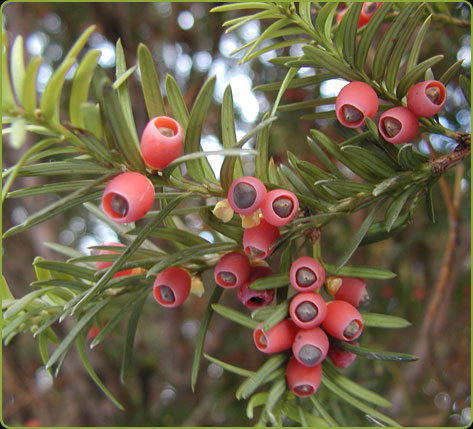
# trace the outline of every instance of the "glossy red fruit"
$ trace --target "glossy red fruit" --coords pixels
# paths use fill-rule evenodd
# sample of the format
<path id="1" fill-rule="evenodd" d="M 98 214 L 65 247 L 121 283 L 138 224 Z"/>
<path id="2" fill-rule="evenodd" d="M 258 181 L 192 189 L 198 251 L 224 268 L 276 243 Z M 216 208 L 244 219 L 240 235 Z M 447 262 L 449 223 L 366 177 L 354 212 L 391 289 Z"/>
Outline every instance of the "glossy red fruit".
<path id="1" fill-rule="evenodd" d="M 263 259 L 271 255 L 273 251 L 270 247 L 279 237 L 280 233 L 277 227 L 268 223 L 265 219 L 261 219 L 260 224 L 254 227 L 245 229 L 243 236 L 243 249 L 248 256 L 259 259 Z"/>
<path id="2" fill-rule="evenodd" d="M 298 329 L 289 319 L 284 319 L 266 332 L 263 332 L 262 327 L 262 323 L 259 324 L 253 332 L 253 337 L 256 347 L 262 352 L 271 354 L 280 352 L 291 348 Z"/>
<path id="3" fill-rule="evenodd" d="M 327 303 L 327 314 L 322 324 L 323 329 L 330 335 L 333 337 L 343 341 L 353 341 L 361 335 L 363 328 L 363 321 L 360 313 L 354 306 L 347 302 L 339 300 L 335 300 Z"/>
<path id="4" fill-rule="evenodd" d="M 293 288 L 301 292 L 307 292 L 316 290 L 321 288 L 325 280 L 325 271 L 322 265 L 318 261 L 313 258 L 304 256 L 299 258 L 294 261 L 290 269 L 289 278 L 290 276 L 290 282 Z"/>
<path id="5" fill-rule="evenodd" d="M 336 24 L 339 24 L 346 12 L 347 12 L 348 8 L 343 8 L 345 9 L 340 10 L 337 15 L 336 20 Z"/>
<path id="6" fill-rule="evenodd" d="M 165 307 L 176 307 L 182 304 L 189 295 L 191 286 L 191 278 L 188 272 L 182 268 L 174 267 L 170 267 L 159 273 L 154 282 L 153 287 L 153 295 L 156 301 L 161 305 Z"/>
<path id="7" fill-rule="evenodd" d="M 336 367 L 343 369 L 351 365 L 357 357 L 357 355 L 353 353 L 343 349 L 339 347 L 332 341 L 330 345 L 328 353 L 328 357 Z M 349 342 L 349 343 L 357 346 L 360 344 L 357 342 Z"/>
<path id="8" fill-rule="evenodd" d="M 366 124 L 365 117 L 373 118 L 377 112 L 379 103 L 377 93 L 368 84 L 359 81 L 355 81 L 344 86 L 337 96 L 335 104 L 336 116 L 340 123 L 346 127 L 353 128 L 358 128 Z"/>
<path id="9" fill-rule="evenodd" d="M 113 262 L 101 261 L 94 262 L 98 270 L 102 270 L 108 268 L 113 265 Z M 133 274 L 133 269 L 129 269 L 127 270 L 119 271 L 112 277 L 115 278 L 125 276 Z M 104 249 L 99 251 L 98 255 L 121 254 L 121 253 L 117 251 L 107 250 Z M 124 244 L 115 242 L 105 242 L 100 245 L 103 246 L 107 246 L 126 247 Z"/>
<path id="10" fill-rule="evenodd" d="M 223 256 L 216 265 L 214 271 L 214 278 L 216 283 L 220 286 L 226 288 L 233 288 L 238 287 L 248 280 L 250 276 L 250 264 L 247 256 L 237 252 L 230 252 Z"/>
<path id="11" fill-rule="evenodd" d="M 181 155 L 183 143 L 183 132 L 179 123 L 172 118 L 165 116 L 159 116 L 150 120 L 146 126 L 141 137 L 140 147 L 143 159 L 150 168 L 159 170 L 164 169 L 170 163 Z"/>
<path id="12" fill-rule="evenodd" d="M 399 144 L 407 142 L 413 139 L 417 134 L 419 130 L 419 123 L 415 115 L 408 109 L 402 106 L 398 106 L 385 111 L 380 117 L 378 123 L 378 130 L 382 137 L 388 142 L 395 144 Z"/>
<path id="13" fill-rule="evenodd" d="M 139 173 L 133 172 L 125 172 L 114 177 L 105 188 L 102 197 L 102 207 L 106 215 L 113 220 L 120 223 L 134 222 L 142 218 L 151 208 L 153 204 L 155 193 L 154 188 L 150 180 L 145 176 Z"/>
<path id="14" fill-rule="evenodd" d="M 292 192 L 282 189 L 278 189 L 268 192 L 261 206 L 261 211 L 265 220 L 269 223 L 275 226 L 282 226 L 287 224 L 293 220 L 297 213 L 299 208 L 299 202 L 297 197 Z"/>
<path id="15" fill-rule="evenodd" d="M 303 365 L 312 367 L 320 364 L 326 357 L 329 347 L 329 340 L 325 332 L 320 327 L 316 327 L 309 329 L 300 329 L 297 333 L 292 348 L 293 353 L 296 359 Z"/>
<path id="16" fill-rule="evenodd" d="M 305 397 L 315 394 L 321 384 L 322 370 L 321 364 L 314 367 L 308 367 L 301 364 L 293 357 L 291 357 L 286 367 L 286 378 L 289 389 L 296 395 L 300 397 Z"/>
<path id="17" fill-rule="evenodd" d="M 366 287 L 366 283 L 362 278 L 348 277 L 337 277 L 333 276 L 325 281 L 327 282 L 332 281 L 334 283 L 338 283 L 337 287 L 328 291 L 336 300 L 346 301 L 356 307 L 358 307 L 369 302 L 369 295 Z"/>
<path id="18" fill-rule="evenodd" d="M 227 196 L 230 205 L 235 212 L 242 215 L 249 215 L 259 209 L 266 195 L 267 191 L 263 183 L 258 178 L 247 176 L 245 176 L 233 181 L 229 189 Z"/>
<path id="19" fill-rule="evenodd" d="M 438 113 L 444 106 L 446 98 L 446 89 L 442 82 L 434 80 L 430 80 L 428 81 L 420 82 L 412 86 L 407 93 L 407 107 L 416 117 L 429 117 Z"/>
<path id="20" fill-rule="evenodd" d="M 359 28 L 365 25 L 369 22 L 376 11 L 382 4 L 382 2 L 364 2 L 360 13 L 358 24 L 358 28 Z"/>
<path id="21" fill-rule="evenodd" d="M 289 313 L 292 320 L 298 327 L 305 329 L 309 329 L 320 325 L 325 318 L 327 310 L 325 301 L 319 293 L 309 292 L 305 292 L 303 293 L 299 293 L 292 298 L 289 309 Z"/>
<path id="22" fill-rule="evenodd" d="M 262 266 L 251 267 L 250 279 L 238 287 L 237 296 L 238 299 L 245 307 L 254 309 L 266 306 L 270 304 L 274 297 L 275 289 L 257 290 L 250 289 L 250 285 L 257 279 L 269 276 L 272 274 L 272 270 L 268 267 Z"/>

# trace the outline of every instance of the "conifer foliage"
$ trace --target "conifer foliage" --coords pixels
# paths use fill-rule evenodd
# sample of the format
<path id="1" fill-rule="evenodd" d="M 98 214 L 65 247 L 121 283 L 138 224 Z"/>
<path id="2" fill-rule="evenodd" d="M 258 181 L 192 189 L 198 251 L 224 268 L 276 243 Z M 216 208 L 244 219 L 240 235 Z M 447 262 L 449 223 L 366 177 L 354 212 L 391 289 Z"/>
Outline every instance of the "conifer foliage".
<path id="1" fill-rule="evenodd" d="M 54 72 L 39 100 L 35 84 L 41 58 L 33 58 L 25 66 L 22 39 L 2 40 L 2 124 L 14 147 L 22 147 L 27 132 L 38 137 L 17 163 L 4 171 L 2 199 L 57 193 L 61 198 L 3 233 L 4 240 L 81 205 L 108 224 L 119 223 L 128 243 L 103 243 L 87 255 L 61 244 L 46 244 L 64 257 L 54 260 L 34 259 L 36 278 L 28 295 L 13 298 L 4 279 L 2 284 L 3 340 L 6 346 L 17 335 L 29 331 L 35 337 L 46 369 L 56 376 L 72 347 L 76 347 L 88 374 L 117 407 L 123 408 L 97 376 L 86 355 L 85 346 L 94 347 L 125 325 L 120 376 L 124 383 L 131 364 L 134 338 L 145 300 L 153 299 L 167 311 L 184 304 L 205 271 L 211 270 L 215 281 L 204 285 L 207 304 L 200 325 L 190 379 L 193 390 L 198 382 L 199 367 L 203 358 L 243 377 L 235 398 L 248 400 L 248 419 L 259 406 L 257 425 L 282 426 L 284 416 L 303 426 L 340 426 L 330 407 L 316 399 L 319 386 L 381 426 L 398 424 L 375 407 L 390 407 L 389 401 L 344 376 L 342 370 L 357 358 L 393 361 L 392 366 L 418 359 L 413 355 L 376 349 L 363 342 L 362 332 L 373 328 L 404 328 L 410 323 L 398 317 L 366 312 L 363 308 L 370 298 L 365 279 L 392 279 L 396 274 L 381 268 L 346 265 L 359 247 L 382 241 L 404 230 L 423 202 L 432 214 L 431 189 L 442 175 L 470 155 L 470 136 L 442 126 L 437 117 L 449 95 L 445 88 L 452 79 L 459 79 L 465 97 L 470 100 L 469 80 L 460 75 L 461 61 L 443 66 L 444 74 L 434 77 L 431 67 L 444 61 L 442 54 L 425 59 L 421 52 L 433 18 L 455 26 L 455 21 L 439 3 L 350 3 L 342 13 L 336 2 L 244 2 L 214 7 L 213 13 L 243 12 L 223 25 L 229 32 L 254 19 L 269 23 L 257 38 L 236 50 L 245 52 L 240 63 L 253 61 L 265 53 L 303 43 L 301 56 L 276 56 L 269 61 L 288 70 L 283 81 L 265 83 L 255 89 L 276 92 L 276 100 L 257 126 L 238 140 L 236 136 L 232 92 L 229 85 L 224 94 L 220 116 L 222 151 L 203 152 L 200 141 L 215 86 L 215 76 L 205 82 L 189 110 L 174 78 L 166 75 L 164 96 L 150 50 L 143 44 L 138 48 L 136 65 L 126 70 L 124 52 L 119 40 L 116 45 L 116 73 L 112 79 L 98 65 L 99 51 L 82 52 L 95 27 L 86 29 Z M 307 149 L 319 159 L 316 165 L 287 152 L 288 163 L 278 165 L 269 157 L 270 129 L 280 112 L 299 111 L 301 120 L 333 119 L 347 130 L 338 140 L 320 130 L 315 121 L 307 136 Z M 244 353 L 267 353 L 267 359 L 259 369 L 242 368 L 203 353 L 205 335 L 212 317 L 224 317 L 240 325 L 255 342 L 255 348 Z M 324 261 L 320 240 L 325 225 L 362 210 L 364 217 L 358 229 L 345 239 L 346 246 L 335 263 Z M 350 82 L 336 98 L 317 98 L 281 105 L 285 92 L 319 84 L 336 77 Z M 126 81 L 138 67 L 149 123 L 141 137 L 137 131 Z M 440 134 L 457 142 L 455 152 L 433 160 L 417 149 L 420 134 Z M 196 212 L 215 239 L 212 243 L 183 227 L 182 213 Z M 48 177 L 48 185 L 10 191 L 15 178 L 29 176 Z M 223 293 L 233 294 L 242 302 L 239 311 L 217 303 Z M 219 154 L 226 157 L 217 178 L 206 157 Z M 241 156 L 253 156 L 255 177 L 244 176 Z M 58 338 L 54 327 L 68 318 L 75 322 L 64 338 Z M 67 94 L 63 90 L 66 74 L 74 63 L 79 62 Z M 173 242 L 175 251 L 169 253 L 156 245 L 154 237 Z M 314 68 L 314 75 L 297 77 L 301 67 Z M 189 198 L 200 198 L 206 204 L 184 206 Z M 64 95 L 69 100 L 67 113 L 61 110 L 60 102 Z M 253 149 L 242 148 L 254 136 L 256 142 Z M 96 332 L 90 342 L 85 340 L 92 327 Z"/>

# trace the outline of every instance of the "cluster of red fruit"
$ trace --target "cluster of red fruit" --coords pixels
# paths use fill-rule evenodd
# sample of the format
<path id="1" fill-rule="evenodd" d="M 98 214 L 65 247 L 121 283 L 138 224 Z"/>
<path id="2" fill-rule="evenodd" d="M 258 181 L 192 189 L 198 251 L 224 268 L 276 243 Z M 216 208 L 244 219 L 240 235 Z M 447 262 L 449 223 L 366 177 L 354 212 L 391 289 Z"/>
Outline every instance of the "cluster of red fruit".
<path id="1" fill-rule="evenodd" d="M 434 115 L 442 109 L 446 99 L 446 89 L 440 81 L 430 80 L 417 83 L 410 88 L 407 94 L 407 107 L 399 106 L 391 108 L 380 115 L 378 122 L 378 130 L 382 137 L 388 142 L 395 144 L 404 143 L 414 138 L 419 130 L 418 117 L 429 117 Z M 377 112 L 379 103 L 376 92 L 367 83 L 355 81 L 344 86 L 336 98 L 336 115 L 340 123 L 346 127 L 355 128 L 365 125 L 365 117 L 373 118 Z"/>
<path id="2" fill-rule="evenodd" d="M 106 187 L 102 197 L 102 206 L 105 213 L 113 220 L 120 223 L 127 223 L 139 220 L 150 210 L 153 204 L 155 193 L 153 184 L 146 176 L 136 172 L 125 172 L 114 177 Z M 146 165 L 153 170 L 162 170 L 181 154 L 183 141 L 183 131 L 178 122 L 168 116 L 162 116 L 151 119 L 144 130 L 140 141 L 141 154 Z"/>
<path id="3" fill-rule="evenodd" d="M 314 394 L 318 388 L 321 378 L 321 363 L 327 355 L 337 367 L 347 368 L 357 356 L 340 348 L 334 343 L 334 338 L 343 341 L 352 342 L 362 334 L 363 320 L 356 307 L 364 303 L 369 299 L 363 279 L 347 277 L 325 277 L 325 270 L 318 261 L 310 257 L 300 257 L 292 264 L 289 275 L 291 285 L 298 293 L 292 297 L 289 309 L 290 318 L 283 320 L 264 333 L 261 322 L 252 333 L 257 348 L 264 353 L 276 353 L 292 348 L 293 356 L 289 361 L 286 372 L 288 386 L 297 396 L 308 396 Z M 237 288 L 239 300 L 248 308 L 257 308 L 270 304 L 274 295 L 274 289 L 262 290 L 251 290 L 250 286 L 256 279 L 271 274 L 269 267 L 257 266 L 252 267 L 246 255 L 232 251 L 221 258 L 214 270 L 214 276 L 216 283 L 225 288 Z M 319 291 L 324 282 L 329 293 L 336 300 L 326 303 Z"/>

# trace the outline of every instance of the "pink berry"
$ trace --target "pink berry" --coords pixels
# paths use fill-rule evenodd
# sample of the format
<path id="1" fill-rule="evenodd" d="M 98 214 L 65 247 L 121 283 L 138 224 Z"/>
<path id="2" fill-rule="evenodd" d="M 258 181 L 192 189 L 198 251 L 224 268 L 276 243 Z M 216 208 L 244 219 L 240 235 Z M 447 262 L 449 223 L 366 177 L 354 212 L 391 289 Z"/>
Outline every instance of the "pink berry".
<path id="1" fill-rule="evenodd" d="M 303 292 L 294 296 L 290 304 L 289 311 L 290 317 L 297 326 L 304 329 L 309 329 L 320 325 L 325 318 L 327 310 L 326 309 L 326 303 L 320 294 L 312 292 Z"/>
<path id="2" fill-rule="evenodd" d="M 245 307 L 254 309 L 266 306 L 270 304 L 274 297 L 275 291 L 274 289 L 256 290 L 251 289 L 250 285 L 257 279 L 269 276 L 272 274 L 272 270 L 268 267 L 262 266 L 251 267 L 251 273 L 249 279 L 238 287 L 237 294 L 238 299 Z"/>
<path id="3" fill-rule="evenodd" d="M 146 126 L 141 137 L 140 147 L 143 159 L 150 168 L 159 170 L 164 169 L 170 163 L 181 155 L 183 142 L 183 132 L 179 123 L 172 118 L 165 116 L 160 116 L 150 120 Z"/>
<path id="4" fill-rule="evenodd" d="M 176 307 L 182 304 L 189 295 L 191 286 L 191 277 L 187 271 L 178 267 L 169 267 L 159 273 L 154 282 L 153 287 L 153 295 L 155 299 L 161 306 L 168 307 Z"/>
<path id="5" fill-rule="evenodd" d="M 346 12 L 347 12 L 348 8 L 343 8 L 345 9 L 340 10 L 337 15 L 336 20 L 336 24 L 339 24 Z"/>
<path id="6" fill-rule="evenodd" d="M 101 261 L 94 262 L 98 270 L 102 270 L 108 268 L 113 265 L 113 262 Z M 115 278 L 125 276 L 133 274 L 134 269 L 129 269 L 127 270 L 119 271 L 112 277 Z M 103 246 L 109 246 L 126 247 L 124 244 L 115 242 L 105 242 L 100 245 Z M 104 255 L 115 254 L 120 255 L 121 253 L 116 251 L 108 250 L 100 250 L 98 255 Z"/>
<path id="7" fill-rule="evenodd" d="M 378 129 L 382 137 L 388 142 L 395 144 L 405 143 L 413 139 L 417 134 L 419 130 L 419 124 L 415 115 L 408 109 L 402 106 L 398 106 L 385 111 L 380 117 L 378 123 Z"/>
<path id="8" fill-rule="evenodd" d="M 215 267 L 214 272 L 214 278 L 216 283 L 220 286 L 226 288 L 233 288 L 238 287 L 248 280 L 250 275 L 250 264 L 248 258 L 243 254 L 236 252 L 230 252 L 222 257 Z"/>
<path id="9" fill-rule="evenodd" d="M 349 367 L 357 357 L 357 355 L 353 353 L 343 349 L 339 347 L 332 341 L 330 345 L 328 353 L 328 357 L 336 367 L 343 369 Z M 357 346 L 360 345 L 356 342 L 349 342 L 349 343 Z"/>
<path id="10" fill-rule="evenodd" d="M 376 11 L 382 4 L 382 2 L 364 2 L 360 13 L 358 24 L 358 28 L 359 28 L 365 25 L 369 22 Z"/>
<path id="11" fill-rule="evenodd" d="M 339 277 L 341 284 L 332 296 L 337 300 L 345 301 L 351 304 L 356 307 L 365 304 L 369 301 L 369 297 L 366 286 L 366 282 L 362 278 L 346 277 Z"/>
<path id="12" fill-rule="evenodd" d="M 152 207 L 155 193 L 153 185 L 147 177 L 139 173 L 133 172 L 125 172 L 114 177 L 105 188 L 102 197 L 102 207 L 106 215 L 113 220 L 120 223 L 134 222 L 142 218 Z"/>
<path id="13" fill-rule="evenodd" d="M 282 226 L 287 224 L 293 220 L 297 213 L 299 208 L 299 202 L 297 197 L 292 192 L 282 189 L 278 189 L 268 192 L 261 206 L 261 211 L 265 220 L 269 223 L 275 226 Z"/>
<path id="14" fill-rule="evenodd" d="M 416 117 L 429 117 L 434 115 L 442 109 L 445 103 L 446 97 L 446 89 L 442 82 L 434 80 L 420 82 L 412 86 L 407 93 L 407 107 Z"/>
<path id="15" fill-rule="evenodd" d="M 235 212 L 242 215 L 249 215 L 259 209 L 266 195 L 267 191 L 263 183 L 255 177 L 245 176 L 233 181 L 229 189 L 227 197 L 230 205 Z"/>
<path id="16" fill-rule="evenodd" d="M 373 118 L 378 109 L 378 97 L 375 91 L 366 83 L 358 81 L 354 81 L 342 88 L 337 97 L 335 103 L 336 115 L 340 123 L 346 127 L 353 128 L 358 128 L 366 124 L 365 117 Z"/>
<path id="17" fill-rule="evenodd" d="M 262 352 L 271 354 L 280 352 L 291 348 L 298 328 L 288 319 L 284 319 L 266 332 L 263 332 L 261 323 L 257 326 L 253 333 L 253 337 L 256 347 Z"/>
<path id="18" fill-rule="evenodd" d="M 301 292 L 307 292 L 316 290 L 321 288 L 325 280 L 325 271 L 322 265 L 318 261 L 313 258 L 304 256 L 297 259 L 292 264 L 289 275 L 290 277 L 290 282 L 294 289 Z"/>
<path id="19" fill-rule="evenodd" d="M 286 378 L 289 389 L 296 395 L 300 397 L 305 397 L 315 394 L 321 384 L 322 370 L 321 364 L 314 367 L 308 367 L 301 364 L 293 357 L 291 357 L 286 368 Z"/>
<path id="20" fill-rule="evenodd" d="M 363 321 L 361 315 L 354 306 L 347 302 L 339 300 L 335 300 L 327 303 L 327 314 L 322 324 L 323 329 L 331 336 L 340 340 L 347 341 L 353 341 L 361 335 L 363 328 Z"/>
<path id="21" fill-rule="evenodd" d="M 297 333 L 292 348 L 293 353 L 296 359 L 303 365 L 312 367 L 320 364 L 326 357 L 329 347 L 329 341 L 325 332 L 320 327 L 316 327 L 309 329 L 300 329 Z"/>
<path id="22" fill-rule="evenodd" d="M 268 223 L 265 219 L 261 219 L 260 224 L 254 227 L 245 229 L 243 236 L 243 247 L 246 254 L 254 258 L 263 259 L 269 256 L 274 251 L 270 247 L 279 237 L 280 233 L 278 228 Z"/>

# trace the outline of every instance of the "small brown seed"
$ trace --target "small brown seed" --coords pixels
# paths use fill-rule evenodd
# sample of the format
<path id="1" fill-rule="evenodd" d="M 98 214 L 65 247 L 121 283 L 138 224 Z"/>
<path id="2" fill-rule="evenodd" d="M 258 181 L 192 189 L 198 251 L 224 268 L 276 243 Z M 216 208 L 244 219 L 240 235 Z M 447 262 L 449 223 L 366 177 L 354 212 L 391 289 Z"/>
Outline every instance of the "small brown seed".
<path id="1" fill-rule="evenodd" d="M 350 338 L 356 335 L 358 332 L 360 328 L 360 327 L 357 321 L 356 320 L 352 320 L 345 329 L 343 333 L 343 334 L 346 338 Z"/>
<path id="2" fill-rule="evenodd" d="M 318 314 L 318 310 L 316 306 L 309 302 L 304 302 L 298 306 L 296 310 L 296 313 L 298 317 L 301 321 L 306 322 L 313 320 L 317 315 Z"/>
<path id="3" fill-rule="evenodd" d="M 268 345 L 267 339 L 265 335 L 262 332 L 259 338 L 259 342 L 261 346 L 262 345 L 264 347 Z"/>
<path id="4" fill-rule="evenodd" d="M 362 112 L 358 109 L 353 106 L 349 105 L 344 105 L 342 111 L 343 109 L 343 115 L 346 121 L 350 123 L 360 121 L 363 117 L 364 116 Z"/>
<path id="5" fill-rule="evenodd" d="M 428 98 L 435 104 L 441 104 L 439 103 L 440 95 L 440 90 L 438 87 L 434 86 L 433 87 L 427 88 L 425 92 Z"/>
<path id="6" fill-rule="evenodd" d="M 308 393 L 312 391 L 312 386 L 308 385 L 302 385 L 295 387 L 295 390 L 300 393 Z"/>
<path id="7" fill-rule="evenodd" d="M 393 137 L 397 135 L 400 132 L 401 128 L 401 124 L 399 120 L 392 118 L 386 118 L 384 121 L 384 128 L 389 137 Z"/>
<path id="8" fill-rule="evenodd" d="M 258 257 L 262 256 L 265 252 L 253 246 L 248 246 L 249 251 L 251 256 L 254 257 Z"/>
<path id="9" fill-rule="evenodd" d="M 113 194 L 110 202 L 110 206 L 113 211 L 118 215 L 123 217 L 127 215 L 128 209 L 128 204 L 127 200 L 120 196 L 121 195 Z"/>
<path id="10" fill-rule="evenodd" d="M 256 199 L 256 191 L 254 187 L 246 183 L 238 183 L 235 187 L 233 191 L 233 198 L 236 206 L 241 209 L 245 209 L 251 207 L 254 203 Z"/>
<path id="11" fill-rule="evenodd" d="M 165 285 L 161 285 L 159 288 L 159 292 L 162 300 L 165 302 L 170 302 L 170 303 L 175 301 L 175 297 L 174 293 L 170 287 Z"/>
<path id="12" fill-rule="evenodd" d="M 219 273 L 219 277 L 222 282 L 233 285 L 234 284 L 235 284 L 237 279 L 235 275 L 232 273 L 223 271 Z"/>
<path id="13" fill-rule="evenodd" d="M 366 289 L 362 292 L 360 300 L 360 305 L 362 305 L 366 304 L 370 301 L 370 297 Z"/>
<path id="14" fill-rule="evenodd" d="M 297 283 L 299 286 L 303 286 L 303 287 L 312 285 L 316 280 L 316 276 L 314 272 L 311 270 L 307 268 L 302 268 L 297 271 L 296 277 Z"/>
<path id="15" fill-rule="evenodd" d="M 293 204 L 291 200 L 291 199 L 284 197 L 280 197 L 275 200 L 272 205 L 274 211 L 279 217 L 284 218 L 288 217 L 290 214 L 293 208 Z"/>
<path id="16" fill-rule="evenodd" d="M 168 137 L 173 137 L 175 134 L 174 130 L 173 130 L 170 128 L 164 127 L 160 126 L 162 127 L 157 127 L 157 129 L 163 136 Z"/>
<path id="17" fill-rule="evenodd" d="M 304 363 L 307 365 L 312 365 L 316 363 L 320 357 L 321 355 L 321 350 L 318 348 L 310 344 L 306 344 L 300 349 L 299 354 L 299 359 Z"/>

